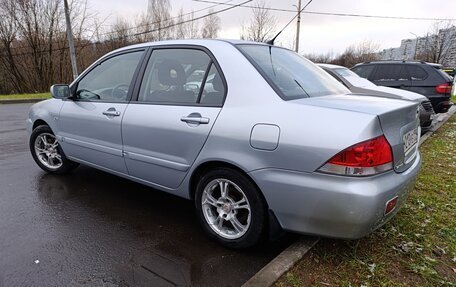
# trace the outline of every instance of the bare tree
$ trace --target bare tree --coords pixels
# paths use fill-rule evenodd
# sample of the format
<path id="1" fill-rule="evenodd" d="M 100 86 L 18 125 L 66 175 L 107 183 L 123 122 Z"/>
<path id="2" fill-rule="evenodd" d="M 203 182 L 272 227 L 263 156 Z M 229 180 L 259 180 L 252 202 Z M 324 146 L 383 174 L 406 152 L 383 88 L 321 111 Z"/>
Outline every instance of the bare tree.
<path id="1" fill-rule="evenodd" d="M 357 44 L 353 44 L 346 48 L 344 52 L 338 57 L 332 61 L 332 63 L 340 65 L 347 67 L 350 67 L 358 63 L 362 62 L 378 60 L 379 56 L 378 54 L 380 46 L 379 44 L 373 41 L 369 40 L 365 40 Z"/>
<path id="2" fill-rule="evenodd" d="M 194 20 L 194 14 L 192 11 L 188 17 L 184 17 L 183 9 L 181 8 L 178 13 L 178 15 L 175 24 L 175 38 L 178 39 L 199 38 L 198 24 L 198 20 Z"/>
<path id="3" fill-rule="evenodd" d="M 151 22 L 153 30 L 155 31 L 156 39 L 159 40 L 167 39 L 171 38 L 172 32 L 169 27 L 173 24 L 170 16 L 171 12 L 171 7 L 170 0 L 149 0 L 149 4 L 147 12 L 148 20 Z"/>
<path id="4" fill-rule="evenodd" d="M 221 21 L 220 23 L 220 19 L 216 14 L 212 14 L 209 16 L 204 18 L 203 23 L 202 33 L 201 34 L 202 38 L 214 38 L 218 37 L 218 33 L 220 29 Z M 213 12 L 212 8 L 207 12 L 212 13 L 214 13 Z"/>
<path id="5" fill-rule="evenodd" d="M 114 24 L 111 29 L 110 35 L 111 39 L 115 40 L 116 43 L 119 47 L 124 46 L 130 43 L 130 40 L 132 28 L 129 22 L 128 22 L 123 18 L 117 18 L 116 22 Z"/>
<path id="6" fill-rule="evenodd" d="M 178 14 L 176 22 L 175 33 L 175 38 L 178 39 L 185 39 L 187 36 L 187 23 L 183 23 L 185 19 L 184 16 L 183 8 L 180 8 Z M 178 24 L 181 23 L 183 24 Z"/>
<path id="7" fill-rule="evenodd" d="M 199 22 L 196 20 L 194 20 L 195 18 L 193 10 L 190 16 L 191 21 L 189 22 L 188 23 L 187 30 L 188 38 L 197 38 L 201 37 L 199 31 Z"/>
<path id="8" fill-rule="evenodd" d="M 315 63 L 332 63 L 335 59 L 333 52 L 329 52 L 325 54 L 315 54 L 317 53 L 304 54 L 303 56 L 309 60 Z"/>
<path id="9" fill-rule="evenodd" d="M 254 8 L 252 8 L 252 17 L 247 25 L 242 25 L 241 38 L 245 40 L 250 40 L 260 42 L 264 42 L 272 38 L 277 22 L 276 18 L 272 15 L 266 4 L 265 0 L 259 0 L 254 4 Z"/>
<path id="10" fill-rule="evenodd" d="M 456 39 L 456 30 L 451 21 L 439 21 L 434 23 L 431 27 L 430 31 L 425 37 L 421 37 L 417 39 L 416 48 L 416 59 L 425 61 L 429 62 L 438 63 L 445 65 L 449 59 L 450 53 L 452 49 L 456 49 L 455 43 Z"/>
<path id="11" fill-rule="evenodd" d="M 65 29 L 65 25 L 62 0 L 28 0 L 24 1 L 10 0 L 0 0 L 0 82 L 1 93 L 46 91 L 53 82 L 69 82 L 71 77 Z M 85 0 L 73 0 L 71 6 L 73 26 L 77 32 L 75 42 L 79 52 L 83 55 L 81 59 L 93 57 L 93 53 L 87 53 L 86 48 L 90 42 L 83 38 L 89 37 L 89 32 L 90 21 Z"/>
<path id="12" fill-rule="evenodd" d="M 16 62 L 14 56 L 14 47 L 13 45 L 17 38 L 18 33 L 16 24 L 14 20 L 14 16 L 9 12 L 13 10 L 12 6 L 14 2 L 7 0 L 0 0 L 0 36 L 2 55 L 0 62 L 1 68 L 0 70 L 2 82 L 0 89 L 2 93 L 6 93 L 7 91 L 12 89 L 18 92 L 23 92 L 24 79 Z M 10 85 L 7 85 L 9 81 Z"/>

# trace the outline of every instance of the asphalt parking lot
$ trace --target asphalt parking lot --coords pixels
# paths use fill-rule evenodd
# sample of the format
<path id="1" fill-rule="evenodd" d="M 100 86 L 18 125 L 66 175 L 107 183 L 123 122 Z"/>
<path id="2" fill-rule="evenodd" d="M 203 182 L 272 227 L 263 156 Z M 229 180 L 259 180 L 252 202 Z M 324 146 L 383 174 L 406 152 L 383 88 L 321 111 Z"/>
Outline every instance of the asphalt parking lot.
<path id="1" fill-rule="evenodd" d="M 70 175 L 58 176 L 47 174 L 34 163 L 28 149 L 28 139 L 25 128 L 25 120 L 30 104 L 0 104 L 0 286 L 200 286 L 240 286 L 292 242 L 295 236 L 289 235 L 276 242 L 267 244 L 255 250 L 239 252 L 223 248 L 207 239 L 199 229 L 191 202 L 152 189 L 88 167 L 81 166 Z"/>

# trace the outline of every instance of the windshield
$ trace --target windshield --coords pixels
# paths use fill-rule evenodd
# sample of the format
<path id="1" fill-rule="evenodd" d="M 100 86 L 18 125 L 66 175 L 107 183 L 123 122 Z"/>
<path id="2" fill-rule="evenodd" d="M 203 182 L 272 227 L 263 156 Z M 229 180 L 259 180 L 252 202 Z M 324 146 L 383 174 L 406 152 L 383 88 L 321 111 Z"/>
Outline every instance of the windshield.
<path id="1" fill-rule="evenodd" d="M 314 97 L 338 94 L 350 93 L 343 85 L 308 60 L 289 50 L 272 46 L 249 44 L 240 44 L 238 47 L 257 68 L 284 100 L 290 100 L 308 97 Z"/>
<path id="2" fill-rule="evenodd" d="M 346 68 L 337 68 L 333 70 L 338 74 L 343 77 L 354 77 L 358 78 L 360 76 L 358 75 L 352 71 Z"/>
<path id="3" fill-rule="evenodd" d="M 350 70 L 346 68 L 336 68 L 332 70 L 332 71 L 336 73 L 338 76 L 342 78 L 352 86 L 357 87 L 366 88 L 371 87 L 375 87 L 376 85 L 368 80 L 359 76 L 359 75 Z"/>

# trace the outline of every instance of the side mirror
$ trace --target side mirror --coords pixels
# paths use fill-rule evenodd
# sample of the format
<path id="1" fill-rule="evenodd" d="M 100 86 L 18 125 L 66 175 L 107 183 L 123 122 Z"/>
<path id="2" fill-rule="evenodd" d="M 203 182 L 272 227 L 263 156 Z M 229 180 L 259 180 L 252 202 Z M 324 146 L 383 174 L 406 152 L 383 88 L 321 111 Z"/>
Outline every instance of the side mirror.
<path id="1" fill-rule="evenodd" d="M 52 97 L 58 99 L 63 99 L 70 98 L 71 96 L 71 94 L 69 86 L 65 84 L 57 84 L 51 86 L 50 91 Z"/>

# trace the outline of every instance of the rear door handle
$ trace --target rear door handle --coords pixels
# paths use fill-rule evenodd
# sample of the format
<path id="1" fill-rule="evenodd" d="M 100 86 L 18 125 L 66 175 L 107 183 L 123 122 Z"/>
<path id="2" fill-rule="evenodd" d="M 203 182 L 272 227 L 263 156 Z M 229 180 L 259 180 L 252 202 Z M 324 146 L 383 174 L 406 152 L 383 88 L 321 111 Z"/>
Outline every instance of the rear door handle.
<path id="1" fill-rule="evenodd" d="M 190 115 L 181 117 L 181 121 L 190 124 L 209 124 L 210 121 L 209 118 L 203 117 L 198 113 L 191 113 Z"/>
<path id="2" fill-rule="evenodd" d="M 109 109 L 103 112 L 102 114 L 108 116 L 120 116 L 121 112 L 120 114 L 120 111 L 116 111 L 115 108 L 109 108 Z"/>

